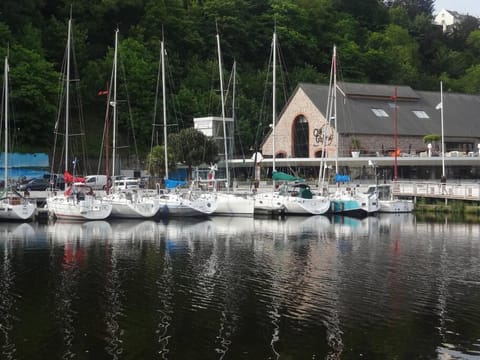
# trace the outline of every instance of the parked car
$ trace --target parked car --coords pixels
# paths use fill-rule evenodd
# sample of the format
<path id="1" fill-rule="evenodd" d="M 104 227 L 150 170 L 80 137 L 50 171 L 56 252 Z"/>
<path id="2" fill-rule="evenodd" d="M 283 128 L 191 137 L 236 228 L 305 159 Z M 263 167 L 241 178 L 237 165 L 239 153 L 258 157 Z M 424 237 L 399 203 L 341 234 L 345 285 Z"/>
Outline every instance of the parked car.
<path id="1" fill-rule="evenodd" d="M 107 185 L 107 176 L 105 175 L 90 175 L 85 178 L 85 183 L 93 189 L 97 190 L 99 189 L 104 191 Z"/>
<path id="2" fill-rule="evenodd" d="M 44 191 L 49 189 L 50 187 L 50 183 L 48 179 L 40 178 L 34 178 L 27 182 L 28 183 L 21 184 L 17 186 L 17 190 L 22 191 Z"/>

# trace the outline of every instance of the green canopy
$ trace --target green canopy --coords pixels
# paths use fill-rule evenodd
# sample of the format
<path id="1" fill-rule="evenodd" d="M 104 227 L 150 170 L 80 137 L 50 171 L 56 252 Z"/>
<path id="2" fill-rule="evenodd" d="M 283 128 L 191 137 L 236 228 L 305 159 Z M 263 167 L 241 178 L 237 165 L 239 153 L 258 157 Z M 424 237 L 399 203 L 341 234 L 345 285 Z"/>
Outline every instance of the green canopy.
<path id="1" fill-rule="evenodd" d="M 304 180 L 304 179 L 282 172 L 278 171 L 274 171 L 272 174 L 272 180 L 281 181 L 299 181 L 303 182 Z"/>

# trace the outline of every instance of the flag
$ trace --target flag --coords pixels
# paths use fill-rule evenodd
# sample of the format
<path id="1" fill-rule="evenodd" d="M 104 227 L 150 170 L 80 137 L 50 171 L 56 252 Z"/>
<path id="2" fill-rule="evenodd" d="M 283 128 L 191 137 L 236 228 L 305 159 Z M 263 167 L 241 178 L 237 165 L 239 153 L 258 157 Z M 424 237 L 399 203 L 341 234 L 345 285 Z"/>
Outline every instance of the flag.
<path id="1" fill-rule="evenodd" d="M 98 92 L 98 96 L 108 95 L 108 90 L 102 90 Z"/>
<path id="2" fill-rule="evenodd" d="M 442 109 L 443 105 L 441 101 L 435 108 L 437 110 L 438 110 Z"/>

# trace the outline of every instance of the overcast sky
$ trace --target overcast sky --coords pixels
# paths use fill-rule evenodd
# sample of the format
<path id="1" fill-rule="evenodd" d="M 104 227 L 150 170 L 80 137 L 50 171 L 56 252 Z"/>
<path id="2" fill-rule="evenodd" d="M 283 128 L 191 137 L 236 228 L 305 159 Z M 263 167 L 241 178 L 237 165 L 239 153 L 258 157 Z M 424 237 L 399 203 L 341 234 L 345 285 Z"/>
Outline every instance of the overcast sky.
<path id="1" fill-rule="evenodd" d="M 474 16 L 480 17 L 480 0 L 435 0 L 434 5 L 435 3 L 435 9 L 434 14 L 438 13 L 440 10 L 444 8 L 448 10 L 453 10 L 463 14 L 468 14 Z"/>

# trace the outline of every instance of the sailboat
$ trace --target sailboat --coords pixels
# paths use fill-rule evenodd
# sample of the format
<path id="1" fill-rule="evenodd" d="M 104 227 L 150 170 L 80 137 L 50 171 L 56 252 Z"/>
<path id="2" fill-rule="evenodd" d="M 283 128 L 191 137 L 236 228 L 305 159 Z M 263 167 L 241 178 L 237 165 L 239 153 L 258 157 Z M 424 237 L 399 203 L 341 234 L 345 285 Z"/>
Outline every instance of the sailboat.
<path id="1" fill-rule="evenodd" d="M 184 191 L 165 192 L 165 193 L 159 191 L 155 199 L 159 204 L 162 214 L 170 217 L 185 216 L 207 216 L 213 213 L 216 209 L 216 200 L 214 195 L 208 193 L 202 194 L 197 192 L 193 189 L 189 189 Z M 164 136 L 165 180 L 166 185 L 173 181 L 169 179 L 168 156 L 167 131 L 166 98 L 165 73 L 165 55 L 164 42 L 162 39 L 161 44 L 161 70 L 163 105 L 163 124 Z"/>
<path id="2" fill-rule="evenodd" d="M 331 203 L 331 212 L 337 214 L 365 216 L 377 212 L 379 209 L 378 195 L 376 191 L 369 193 L 358 193 L 355 188 L 340 189 L 340 183 L 350 181 L 350 176 L 339 174 L 338 157 L 339 137 L 337 123 L 337 115 L 336 96 L 337 90 L 336 65 L 336 48 L 334 45 L 332 58 L 329 96 L 326 114 L 329 122 L 332 118 L 334 123 L 336 142 L 335 167 L 336 171 L 335 180 L 337 183 L 337 191 L 330 197 Z"/>
<path id="3" fill-rule="evenodd" d="M 104 201 L 108 203 L 112 207 L 111 216 L 115 218 L 121 218 L 142 219 L 151 218 L 157 215 L 161 206 L 155 198 L 141 189 L 137 180 L 123 179 L 118 179 L 113 182 L 113 186 L 109 194 L 104 197 Z M 112 150 L 112 169 L 111 173 L 114 180 L 116 175 L 116 148 L 117 126 L 117 118 L 118 114 L 117 107 L 117 72 L 118 50 L 118 36 L 119 30 L 115 30 L 115 42 L 113 66 L 113 99 L 110 103 L 113 108 L 113 119 Z"/>
<path id="4" fill-rule="evenodd" d="M 221 104 L 223 125 L 224 150 L 227 192 L 216 192 L 216 209 L 213 214 L 215 215 L 236 216 L 253 216 L 254 212 L 254 206 L 255 202 L 253 196 L 246 194 L 238 194 L 230 192 L 230 187 L 228 153 L 228 146 L 226 126 L 225 115 L 225 105 L 223 83 L 222 60 L 220 46 L 220 37 L 217 31 L 216 39 L 217 41 L 218 58 L 220 81 Z M 216 190 L 217 186 L 212 187 Z"/>
<path id="5" fill-rule="evenodd" d="M 27 221 L 32 219 L 36 208 L 34 204 L 24 197 L 15 191 L 8 188 L 8 142 L 9 138 L 8 123 L 8 94 L 9 96 L 8 79 L 9 67 L 8 62 L 8 58 L 6 55 L 4 65 L 4 114 L 3 120 L 4 126 L 4 137 L 5 141 L 4 148 L 4 189 L 0 193 L 0 219 L 5 220 Z"/>
<path id="6" fill-rule="evenodd" d="M 46 198 L 47 207 L 52 217 L 59 219 L 72 220 L 103 220 L 109 217 L 112 209 L 111 205 L 95 195 L 92 188 L 86 185 L 83 178 L 72 176 L 69 172 L 69 135 L 70 110 L 69 106 L 70 96 L 70 66 L 72 30 L 72 18 L 70 17 L 68 24 L 68 29 L 66 55 L 65 86 L 65 146 L 64 173 L 66 188 L 63 194 L 52 193 Z M 76 158 L 73 162 L 74 169 L 76 165 Z"/>
<path id="7" fill-rule="evenodd" d="M 255 212 L 259 214 L 274 214 L 281 213 L 297 215 L 321 215 L 327 213 L 330 209 L 330 201 L 327 197 L 316 195 L 312 193 L 309 186 L 305 184 L 303 179 L 299 178 L 277 171 L 275 167 L 275 135 L 276 113 L 276 53 L 277 41 L 276 32 L 274 32 L 272 44 L 273 48 L 272 105 L 272 128 L 273 148 L 272 152 L 273 158 L 273 163 L 272 178 L 274 182 L 279 181 L 284 181 L 286 182 L 275 191 L 257 193 L 255 197 Z"/>

